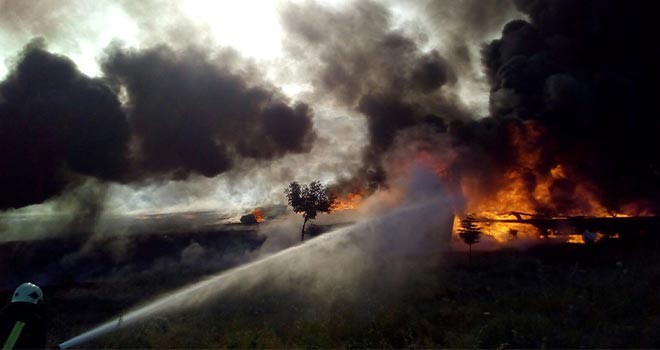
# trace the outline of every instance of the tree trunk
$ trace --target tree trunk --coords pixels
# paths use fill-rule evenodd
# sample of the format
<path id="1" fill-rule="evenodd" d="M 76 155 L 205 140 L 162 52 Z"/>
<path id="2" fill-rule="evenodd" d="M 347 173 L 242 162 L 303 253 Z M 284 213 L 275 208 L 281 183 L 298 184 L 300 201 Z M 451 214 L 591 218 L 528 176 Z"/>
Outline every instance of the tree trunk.
<path id="1" fill-rule="evenodd" d="M 471 269 L 471 248 L 472 244 L 469 244 L 469 266 Z"/>
<path id="2" fill-rule="evenodd" d="M 306 223 L 308 220 L 308 219 L 305 215 L 304 221 L 301 232 L 301 241 L 304 241 L 304 231 Z"/>

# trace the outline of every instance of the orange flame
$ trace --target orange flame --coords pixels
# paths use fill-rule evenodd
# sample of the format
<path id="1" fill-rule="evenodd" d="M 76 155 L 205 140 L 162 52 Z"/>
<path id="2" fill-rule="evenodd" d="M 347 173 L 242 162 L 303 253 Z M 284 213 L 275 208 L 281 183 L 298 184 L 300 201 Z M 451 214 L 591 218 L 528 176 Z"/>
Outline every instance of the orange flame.
<path id="1" fill-rule="evenodd" d="M 259 208 L 255 208 L 251 213 L 254 217 L 257 222 L 260 223 L 264 221 L 265 220 L 264 217 L 262 210 Z"/>
<path id="2" fill-rule="evenodd" d="M 561 162 L 557 162 L 549 167 L 547 163 L 543 164 L 542 154 L 544 147 L 540 142 L 545 131 L 538 123 L 527 122 L 523 124 L 513 125 L 509 130 L 514 156 L 513 166 L 505 171 L 495 191 L 480 191 L 483 187 L 483 176 L 464 176 L 459 180 L 460 190 L 466 201 L 465 213 L 475 213 L 478 218 L 493 220 L 508 220 L 517 219 L 510 213 L 515 212 L 538 214 L 548 218 L 566 216 L 585 216 L 602 217 L 644 215 L 635 205 L 624 206 L 621 212 L 612 212 L 599 202 L 594 189 L 589 184 L 576 181 L 577 177 Z M 500 222 L 480 222 L 483 232 L 493 237 L 499 242 L 505 242 L 518 238 L 537 238 L 541 233 L 537 228 L 529 224 L 504 223 Z M 584 243 L 581 232 L 562 231 L 569 243 Z M 552 237 L 561 232 L 543 232 L 542 234 Z M 454 235 L 459 225 L 459 218 L 455 218 Z"/>
<path id="3" fill-rule="evenodd" d="M 356 210 L 359 206 L 364 198 L 361 190 L 357 190 L 348 194 L 344 197 L 338 197 L 333 207 L 333 211 Z"/>

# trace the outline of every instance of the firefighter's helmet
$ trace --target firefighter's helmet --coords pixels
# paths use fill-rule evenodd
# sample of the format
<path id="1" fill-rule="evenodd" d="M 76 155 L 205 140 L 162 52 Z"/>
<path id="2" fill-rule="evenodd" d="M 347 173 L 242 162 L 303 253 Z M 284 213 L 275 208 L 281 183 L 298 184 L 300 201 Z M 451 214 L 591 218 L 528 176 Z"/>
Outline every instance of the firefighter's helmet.
<path id="1" fill-rule="evenodd" d="M 43 299 L 43 293 L 41 289 L 36 285 L 32 283 L 27 282 L 22 284 L 16 289 L 14 293 L 11 301 L 12 303 L 19 302 L 23 302 L 27 303 L 36 304 Z"/>

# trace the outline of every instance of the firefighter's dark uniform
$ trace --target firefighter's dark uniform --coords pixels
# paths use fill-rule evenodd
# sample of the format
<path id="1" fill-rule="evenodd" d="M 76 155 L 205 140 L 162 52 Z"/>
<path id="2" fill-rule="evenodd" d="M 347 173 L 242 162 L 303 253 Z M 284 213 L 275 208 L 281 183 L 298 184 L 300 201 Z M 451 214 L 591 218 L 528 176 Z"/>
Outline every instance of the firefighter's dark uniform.
<path id="1" fill-rule="evenodd" d="M 40 304 L 34 304 L 23 302 L 12 302 L 0 312 L 0 345 L 2 350 L 23 349 L 45 349 L 46 345 L 46 330 L 45 323 L 42 316 L 43 312 Z"/>

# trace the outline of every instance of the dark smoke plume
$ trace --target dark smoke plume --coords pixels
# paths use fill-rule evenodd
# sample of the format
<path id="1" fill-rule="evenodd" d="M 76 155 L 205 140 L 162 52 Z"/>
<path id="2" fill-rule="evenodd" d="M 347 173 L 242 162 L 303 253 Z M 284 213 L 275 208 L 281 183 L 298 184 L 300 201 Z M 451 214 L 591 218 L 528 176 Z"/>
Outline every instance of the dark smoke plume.
<path id="1" fill-rule="evenodd" d="M 13 70 L 5 81 L 0 84 L 0 193 L 0 209 L 13 208 L 40 202 L 59 193 L 74 180 L 72 173 L 87 175 L 104 180 L 119 180 L 126 165 L 125 152 L 130 130 L 119 101 L 113 91 L 100 80 L 89 78 L 80 73 L 70 59 L 47 52 L 42 41 L 36 40 L 27 45 L 16 60 Z"/>
<path id="2" fill-rule="evenodd" d="M 434 0 L 426 3 L 419 2 L 420 7 L 419 11 L 421 17 L 425 17 L 434 31 L 441 33 L 446 51 L 446 56 L 456 70 L 460 72 L 461 78 L 474 80 L 480 83 L 482 79 L 479 48 L 487 38 L 500 32 L 502 26 L 510 20 L 520 16 L 511 0 L 491 0 L 487 1 L 477 0 Z"/>
<path id="3" fill-rule="evenodd" d="M 538 137 L 533 141 L 541 152 L 541 161 L 537 169 L 530 170 L 527 181 L 533 190 L 537 173 L 548 173 L 555 164 L 562 164 L 568 176 L 552 184 L 551 191 L 557 208 L 564 208 L 577 199 L 573 191 L 577 183 L 585 182 L 592 186 L 605 206 L 614 211 L 629 202 L 645 203 L 657 212 L 660 195 L 660 140 L 659 111 L 656 94 L 660 74 L 659 68 L 660 51 L 657 45 L 657 35 L 660 31 L 659 22 L 653 17 L 660 8 L 655 2 L 544 0 L 514 1 L 518 9 L 529 16 L 530 21 L 516 20 L 504 25 L 501 38 L 484 45 L 483 60 L 491 85 L 490 106 L 492 117 L 480 122 L 467 123 L 455 128 L 454 133 L 458 144 L 467 147 L 466 156 L 480 154 L 482 161 L 473 163 L 463 160 L 463 171 L 480 171 L 501 174 L 500 169 L 515 165 L 510 163 L 515 157 L 516 147 L 509 131 L 533 125 L 543 131 L 541 135 L 517 134 L 525 138 Z M 484 159 L 489 159 L 496 167 L 484 169 Z"/>
<path id="4" fill-rule="evenodd" d="M 420 126 L 435 129 L 439 134 L 449 129 L 459 154 L 451 174 L 476 178 L 483 192 L 501 188 L 507 171 L 514 169 L 521 174 L 531 198 L 537 186 L 561 165 L 562 176 L 553 179 L 549 187 L 552 207 L 538 207 L 539 212 L 565 212 L 575 208 L 579 202 L 578 184 L 595 193 L 602 204 L 614 212 L 631 203 L 656 210 L 660 195 L 659 122 L 655 86 L 660 77 L 658 70 L 659 52 L 655 39 L 659 24 L 652 16 L 659 8 L 654 3 L 632 4 L 621 1 L 520 0 L 491 2 L 465 1 L 459 4 L 440 1 L 424 4 L 425 16 L 446 36 L 443 50 L 420 50 L 421 38 L 393 29 L 389 11 L 375 2 L 356 2 L 343 7 L 326 7 L 312 2 L 288 7 L 283 15 L 283 25 L 290 35 L 287 48 L 292 55 L 307 63 L 317 97 L 329 99 L 360 112 L 367 118 L 370 141 L 365 153 L 365 168 L 356 178 L 377 183 L 387 183 L 381 166 L 385 154 L 390 153 L 395 138 L 405 130 Z M 457 79 L 481 79 L 474 71 L 470 45 L 481 41 L 508 18 L 515 17 L 514 8 L 528 16 L 528 20 L 513 20 L 503 26 L 501 37 L 482 46 L 483 69 L 490 87 L 490 116 L 479 120 L 469 120 L 465 109 L 450 92 Z M 527 163 L 528 154 L 539 154 L 534 164 Z"/>
<path id="5" fill-rule="evenodd" d="M 102 63 L 103 70 L 107 77 L 118 86 L 125 87 L 128 97 L 128 114 L 131 126 L 138 143 L 137 161 L 139 170 L 151 174 L 173 174 L 178 178 L 184 178 L 193 172 L 209 177 L 214 176 L 231 168 L 233 161 L 240 157 L 267 159 L 279 157 L 289 152 L 293 153 L 308 152 L 315 137 L 312 125 L 312 110 L 305 104 L 289 105 L 288 101 L 269 88 L 250 85 L 245 78 L 213 64 L 204 52 L 193 50 L 182 53 L 163 45 L 142 51 L 127 50 L 117 46 L 110 48 Z"/>
<path id="6" fill-rule="evenodd" d="M 404 129 L 419 125 L 428 125 L 443 133 L 446 129 L 446 121 L 465 118 L 466 113 L 462 105 L 444 88 L 456 82 L 456 75 L 452 67 L 438 51 L 423 51 L 415 41 L 401 32 L 391 29 L 391 16 L 388 10 L 380 4 L 367 1 L 358 1 L 342 9 L 334 9 L 314 3 L 290 6 L 283 13 L 283 25 L 290 35 L 287 45 L 289 52 L 295 57 L 309 64 L 306 74 L 311 77 L 318 98 L 329 99 L 360 112 L 367 117 L 370 144 L 365 153 L 365 164 L 364 176 L 377 183 L 383 183 L 381 162 L 383 154 L 390 148 L 397 133 Z"/>
<path id="7" fill-rule="evenodd" d="M 311 108 L 301 103 L 292 105 L 273 88 L 249 83 L 249 73 L 237 74 L 212 63 L 208 55 L 198 50 L 180 53 L 164 45 L 142 51 L 126 50 L 115 45 L 109 49 L 102 63 L 106 78 L 93 79 L 81 74 L 71 59 L 47 52 L 43 40 L 34 40 L 16 57 L 10 75 L 0 86 L 0 209 L 16 208 L 42 202 L 69 189 L 84 184 L 86 175 L 102 181 L 128 182 L 145 181 L 155 177 L 183 179 L 194 173 L 211 177 L 226 171 L 243 158 L 274 159 L 289 153 L 308 152 L 315 138 Z M 123 94 L 128 102 L 123 107 L 118 96 Z"/>

